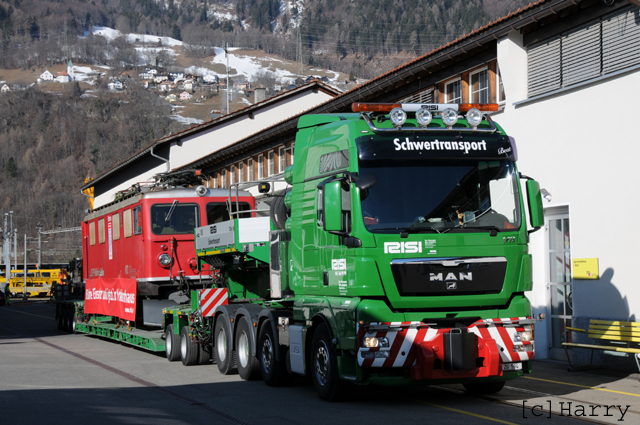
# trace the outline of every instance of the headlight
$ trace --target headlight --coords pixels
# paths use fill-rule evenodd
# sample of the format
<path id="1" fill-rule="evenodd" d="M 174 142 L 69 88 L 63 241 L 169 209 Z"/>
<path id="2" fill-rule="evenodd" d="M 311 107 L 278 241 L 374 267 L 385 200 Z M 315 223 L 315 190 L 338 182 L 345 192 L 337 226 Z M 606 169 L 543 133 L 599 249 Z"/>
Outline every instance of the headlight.
<path id="1" fill-rule="evenodd" d="M 525 331 L 523 332 L 516 332 L 514 335 L 514 341 L 517 342 L 528 342 L 533 340 L 533 336 L 531 331 Z"/>
<path id="2" fill-rule="evenodd" d="M 366 348 L 370 348 L 389 347 L 389 343 L 387 338 L 385 337 L 364 337 L 362 341 L 362 346 Z"/>
<path id="3" fill-rule="evenodd" d="M 448 108 L 443 111 L 441 116 L 444 124 L 449 127 L 453 126 L 457 121 L 458 119 L 458 112 L 451 108 Z"/>
<path id="4" fill-rule="evenodd" d="M 395 108 L 391 110 L 390 114 L 390 118 L 392 123 L 394 127 L 401 127 L 405 122 L 407 118 L 407 114 L 406 113 L 403 109 L 399 108 Z"/>
<path id="5" fill-rule="evenodd" d="M 172 261 L 171 256 L 166 253 L 162 253 L 158 258 L 158 260 L 161 266 L 164 267 L 168 267 L 171 263 Z"/>
<path id="6" fill-rule="evenodd" d="M 468 111 L 466 115 L 468 122 L 472 127 L 476 127 L 481 123 L 483 115 L 482 114 L 478 109 L 474 108 Z"/>
<path id="7" fill-rule="evenodd" d="M 425 107 L 421 107 L 416 113 L 416 120 L 418 124 L 422 127 L 426 127 L 432 120 L 432 115 L 430 111 L 426 108 Z"/>

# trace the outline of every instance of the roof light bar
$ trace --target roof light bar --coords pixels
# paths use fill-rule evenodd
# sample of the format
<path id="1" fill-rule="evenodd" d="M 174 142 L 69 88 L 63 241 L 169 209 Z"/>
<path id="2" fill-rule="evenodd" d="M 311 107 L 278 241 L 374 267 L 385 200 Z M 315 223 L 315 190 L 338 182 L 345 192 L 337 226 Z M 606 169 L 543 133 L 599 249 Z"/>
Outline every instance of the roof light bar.
<path id="1" fill-rule="evenodd" d="M 458 112 L 466 112 L 472 109 L 477 109 L 482 112 L 494 112 L 499 110 L 499 104 L 431 104 L 409 103 L 362 103 L 356 102 L 352 104 L 352 112 L 381 112 L 388 113 L 395 108 L 400 108 L 407 112 L 416 112 L 422 108 L 425 108 L 432 112 L 442 112 L 447 109 L 452 109 Z"/>

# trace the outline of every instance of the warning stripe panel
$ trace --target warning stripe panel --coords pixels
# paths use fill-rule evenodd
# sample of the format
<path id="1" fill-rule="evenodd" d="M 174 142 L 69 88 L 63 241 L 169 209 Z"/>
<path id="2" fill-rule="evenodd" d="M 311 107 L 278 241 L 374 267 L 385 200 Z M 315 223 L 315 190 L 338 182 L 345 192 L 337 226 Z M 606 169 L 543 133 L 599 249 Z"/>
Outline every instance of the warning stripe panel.
<path id="1" fill-rule="evenodd" d="M 228 290 L 223 288 L 216 288 L 212 289 L 204 289 L 200 291 L 201 309 L 202 315 L 205 317 L 213 316 L 215 312 L 216 307 L 228 304 Z"/>

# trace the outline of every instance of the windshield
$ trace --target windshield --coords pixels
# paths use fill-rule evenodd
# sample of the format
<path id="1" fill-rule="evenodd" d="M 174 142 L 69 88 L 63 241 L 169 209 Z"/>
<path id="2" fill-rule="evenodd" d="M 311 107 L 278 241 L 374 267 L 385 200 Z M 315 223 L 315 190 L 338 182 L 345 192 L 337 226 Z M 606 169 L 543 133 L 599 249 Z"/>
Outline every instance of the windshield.
<path id="1" fill-rule="evenodd" d="M 399 231 L 444 233 L 449 232 L 493 230 L 500 231 L 519 229 L 520 225 L 518 183 L 513 161 L 387 161 L 383 164 L 379 161 L 361 161 L 359 174 L 363 177 L 373 173 L 379 183 L 362 193 L 362 207 L 364 223 L 368 230 L 375 233 L 391 233 Z"/>
<path id="2" fill-rule="evenodd" d="M 195 204 L 184 204 L 176 203 L 175 205 L 169 204 L 160 204 L 152 205 L 151 210 L 151 222 L 152 232 L 157 235 L 188 234 L 193 234 L 194 228 L 199 226 L 199 207 Z"/>

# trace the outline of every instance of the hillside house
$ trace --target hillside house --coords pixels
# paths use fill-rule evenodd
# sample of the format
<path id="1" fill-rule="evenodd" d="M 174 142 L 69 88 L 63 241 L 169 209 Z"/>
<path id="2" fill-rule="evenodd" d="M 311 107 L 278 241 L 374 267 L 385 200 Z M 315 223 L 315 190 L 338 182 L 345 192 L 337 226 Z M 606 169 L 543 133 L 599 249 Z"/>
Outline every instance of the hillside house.
<path id="1" fill-rule="evenodd" d="M 11 91 L 11 89 L 5 82 L 0 89 L 0 93 L 6 93 Z"/>
<path id="2" fill-rule="evenodd" d="M 108 89 L 111 91 L 121 91 L 124 89 L 124 85 L 121 81 L 117 80 L 111 81 L 113 82 L 108 83 Z"/>
<path id="3" fill-rule="evenodd" d="M 190 91 L 192 92 L 194 88 L 194 84 L 193 80 L 186 80 L 185 82 L 184 80 L 183 86 L 185 91 Z"/>
<path id="4" fill-rule="evenodd" d="M 170 102 L 176 102 L 178 99 L 178 97 L 174 94 L 169 94 L 165 99 Z"/>
<path id="5" fill-rule="evenodd" d="M 209 75 L 211 74 L 203 76 L 203 79 L 204 83 L 208 84 L 212 84 L 220 82 L 219 81 L 219 77 L 216 75 Z"/>
<path id="6" fill-rule="evenodd" d="M 180 98 L 179 96 L 180 101 L 187 101 L 191 99 L 192 98 L 192 94 L 185 91 L 184 90 L 181 94 L 180 92 Z"/>
<path id="7" fill-rule="evenodd" d="M 54 79 L 54 77 L 52 73 L 48 71 L 48 69 L 47 68 L 38 78 L 38 83 L 43 82 L 52 82 Z"/>
<path id="8" fill-rule="evenodd" d="M 71 81 L 71 76 L 65 71 L 60 71 L 62 72 L 58 73 L 54 79 L 55 82 L 63 83 L 67 83 Z"/>

